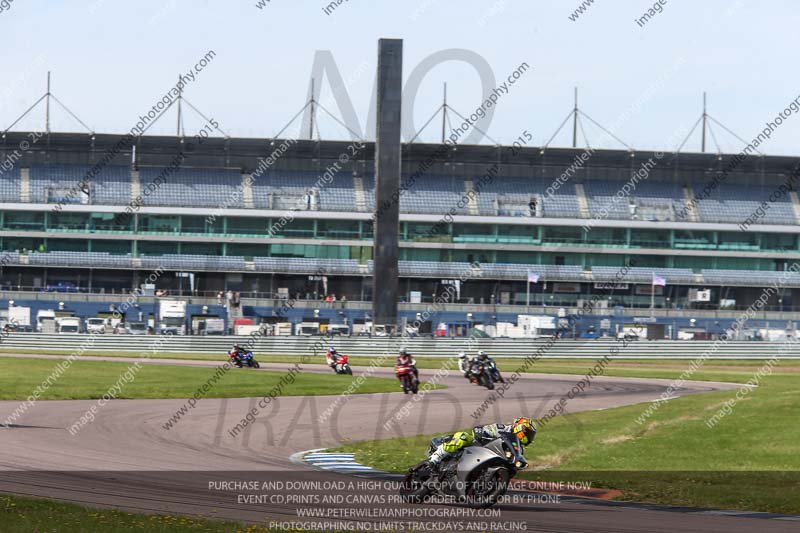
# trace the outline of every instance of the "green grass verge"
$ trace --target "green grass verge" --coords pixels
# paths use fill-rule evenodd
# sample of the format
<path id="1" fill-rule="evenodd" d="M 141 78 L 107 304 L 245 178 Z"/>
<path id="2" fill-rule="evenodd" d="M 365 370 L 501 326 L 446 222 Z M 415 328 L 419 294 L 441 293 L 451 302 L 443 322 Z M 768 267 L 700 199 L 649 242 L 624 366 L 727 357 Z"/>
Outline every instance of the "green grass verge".
<path id="1" fill-rule="evenodd" d="M 65 533 L 84 533 L 88 532 L 121 533 L 139 532 L 154 533 L 178 533 L 191 532 L 214 533 L 269 533 L 277 530 L 257 526 L 176 516 L 135 514 L 116 510 L 102 510 L 49 500 L 0 494 L 0 530 L 4 533 L 48 533 L 52 532 Z"/>
<path id="2" fill-rule="evenodd" d="M 786 360 L 734 406 L 732 412 L 711 429 L 704 424 L 730 399 L 735 398 L 736 390 L 687 396 L 664 403 L 642 424 L 636 423 L 650 403 L 556 417 L 540 430 L 535 445 L 527 452 L 532 464 L 546 470 L 523 472 L 520 477 L 540 480 L 591 481 L 596 486 L 618 489 L 623 493 L 620 499 L 668 504 L 764 511 L 800 514 L 800 425 L 796 423 L 800 405 L 800 364 Z M 384 470 L 401 472 L 423 458 L 431 435 L 410 438 L 359 443 L 340 447 L 337 451 L 355 452 L 358 461 Z M 759 362 L 715 362 L 694 375 L 697 380 L 721 379 L 744 383 L 764 364 Z M 647 362 L 619 367 L 612 362 L 605 374 L 677 378 L 689 362 Z"/>
<path id="3" fill-rule="evenodd" d="M 94 399 L 102 397 L 115 384 L 126 374 L 135 378 L 123 386 L 115 398 L 124 399 L 152 399 L 189 398 L 216 373 L 217 367 L 208 368 L 171 365 L 157 365 L 141 364 L 137 369 L 127 362 L 75 361 L 75 362 L 39 396 L 40 400 Z M 0 400 L 24 400 L 54 372 L 54 368 L 64 360 L 55 360 L 0 358 Z M 257 371 L 233 367 L 211 387 L 205 397 L 213 398 L 250 397 L 262 396 L 276 385 L 286 373 L 282 371 Z M 356 378 L 349 375 L 295 373 L 295 381 L 280 388 L 282 396 L 337 395 L 345 391 Z M 369 376 L 362 384 L 354 389 L 358 393 L 399 392 L 397 379 Z"/>
<path id="4" fill-rule="evenodd" d="M 681 373 L 689 364 L 689 360 L 640 359 L 642 360 L 615 360 L 613 364 L 613 375 L 622 377 L 673 378 Z M 756 370 L 764 363 L 757 360 L 709 360 L 695 379 L 710 380 L 735 381 L 743 371 Z M 536 373 L 584 374 L 596 364 L 595 359 L 571 359 L 543 358 L 535 362 L 529 371 Z M 193 352 L 161 352 L 153 357 L 161 359 L 217 361 L 223 362 L 227 359 L 226 354 L 212 354 Z M 265 363 L 296 363 L 301 361 L 301 356 L 287 354 L 257 353 L 259 361 Z M 0 353 L 31 355 L 71 355 L 71 350 L 38 350 L 3 348 Z M 427 358 L 423 356 L 417 358 L 418 367 L 422 369 L 439 369 L 447 362 L 446 358 Z M 520 366 L 523 362 L 523 358 L 506 358 L 498 356 L 495 360 L 503 371 L 509 373 Z M 138 352 L 112 352 L 101 350 L 88 350 L 83 354 L 88 356 L 121 357 L 133 358 L 138 357 Z M 376 353 L 374 357 L 366 356 L 351 356 L 350 361 L 353 366 L 368 367 L 375 364 L 375 358 L 384 354 Z M 325 364 L 324 353 L 308 360 L 308 364 Z M 394 364 L 394 358 L 388 358 L 376 366 L 391 368 Z M 800 360 L 785 363 L 794 367 L 793 372 L 800 373 Z M 753 356 L 758 357 L 758 353 L 754 351 Z"/>

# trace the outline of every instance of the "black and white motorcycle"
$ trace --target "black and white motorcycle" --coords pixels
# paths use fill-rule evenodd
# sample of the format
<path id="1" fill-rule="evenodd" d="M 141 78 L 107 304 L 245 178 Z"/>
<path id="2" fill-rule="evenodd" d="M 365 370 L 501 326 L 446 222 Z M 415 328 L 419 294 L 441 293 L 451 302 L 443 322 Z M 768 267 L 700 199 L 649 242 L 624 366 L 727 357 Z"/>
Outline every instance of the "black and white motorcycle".
<path id="1" fill-rule="evenodd" d="M 488 361 L 475 358 L 470 362 L 469 373 L 468 377 L 472 383 L 485 387 L 490 390 L 494 389 L 494 384 L 495 380 L 491 373 Z"/>

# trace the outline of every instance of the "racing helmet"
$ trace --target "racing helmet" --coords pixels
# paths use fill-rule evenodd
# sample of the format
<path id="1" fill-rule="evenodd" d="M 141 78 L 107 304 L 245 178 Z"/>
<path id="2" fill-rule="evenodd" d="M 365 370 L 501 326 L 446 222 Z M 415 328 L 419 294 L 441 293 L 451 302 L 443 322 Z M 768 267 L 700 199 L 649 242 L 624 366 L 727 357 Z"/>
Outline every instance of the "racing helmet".
<path id="1" fill-rule="evenodd" d="M 482 360 L 488 359 L 487 358 L 488 356 L 485 351 L 481 350 L 478 353 L 478 357 Z"/>
<path id="2" fill-rule="evenodd" d="M 461 351 L 458 355 L 460 359 L 466 359 L 467 357 L 465 351 Z"/>
<path id="3" fill-rule="evenodd" d="M 399 352 L 399 356 L 402 357 L 403 357 L 408 355 L 406 350 L 405 349 L 401 349 Z"/>
<path id="4" fill-rule="evenodd" d="M 520 417 L 515 419 L 512 425 L 512 432 L 516 434 L 523 446 L 526 446 L 533 442 L 536 434 L 536 429 L 531 420 L 531 419 L 524 417 Z"/>
<path id="5" fill-rule="evenodd" d="M 240 347 L 238 343 L 234 343 L 233 345 L 233 349 L 235 350 L 238 350 Z"/>

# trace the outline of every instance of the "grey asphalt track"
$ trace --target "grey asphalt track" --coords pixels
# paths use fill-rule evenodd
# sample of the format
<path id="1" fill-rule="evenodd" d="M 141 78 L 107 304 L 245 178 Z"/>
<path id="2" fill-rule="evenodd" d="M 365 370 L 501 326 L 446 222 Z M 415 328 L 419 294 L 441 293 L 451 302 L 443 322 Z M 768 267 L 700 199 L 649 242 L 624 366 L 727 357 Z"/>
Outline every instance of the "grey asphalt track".
<path id="1" fill-rule="evenodd" d="M 447 431 L 527 414 L 540 416 L 572 388 L 581 376 L 527 374 L 477 421 L 469 415 L 486 399 L 488 391 L 467 383 L 460 375 L 452 374 L 441 380 L 449 389 L 429 391 L 417 400 L 399 393 L 352 395 L 342 399 L 329 417 L 324 413 L 338 397 L 282 397 L 259 409 L 259 398 L 203 399 L 171 428 L 164 426 L 186 400 L 113 400 L 98 410 L 95 420 L 74 435 L 66 430 L 97 401 L 40 401 L 12 427 L 0 430 L 0 492 L 51 497 L 78 503 L 140 511 L 202 516 L 262 523 L 299 520 L 298 510 L 315 507 L 301 502 L 241 501 L 235 491 L 213 489 L 209 483 L 220 480 L 306 480 L 318 483 L 305 492 L 309 497 L 322 482 L 351 481 L 352 477 L 302 468 L 288 460 L 293 453 L 350 442 Z M 405 530 L 464 530 L 463 521 L 506 524 L 516 530 L 568 532 L 701 531 L 707 532 L 798 531 L 798 522 L 733 517 L 702 513 L 671 513 L 626 506 L 561 503 L 512 503 L 499 506 L 501 518 L 452 517 L 452 506 L 421 506 L 436 516 L 420 517 L 420 506 L 383 505 L 377 507 L 406 509 L 399 520 Z M 669 380 L 597 377 L 583 394 L 567 403 L 568 413 L 654 401 L 668 387 Z M 739 385 L 692 381 L 676 392 L 675 396 L 732 389 Z M 146 363 L 217 367 L 221 362 L 150 359 Z M 254 407 L 259 410 L 255 422 L 234 436 L 230 431 Z M 349 517 L 354 527 L 377 529 L 378 518 Z M 4 420 L 20 403 L 16 401 L 0 401 L 0 420 Z M 384 424 L 405 407 L 409 413 L 393 428 Z M 331 372 L 320 365 L 304 365 L 302 372 Z M 339 494 L 364 494 L 363 489 L 322 490 Z M 389 498 L 395 492 L 383 487 L 368 491 Z M 286 371 L 291 364 L 267 364 L 265 369 Z M 409 466 L 421 458 L 422 450 L 413 450 Z M 419 529 L 415 524 L 429 521 L 436 529 Z M 391 375 L 391 369 L 373 369 L 374 375 Z M 581 439 L 582 427 L 575 425 L 575 439 Z M 536 465 L 535 445 L 528 454 Z M 421 370 L 423 380 L 435 371 Z M 297 493 L 290 491 L 273 491 L 269 495 Z M 356 377 L 365 369 L 355 368 Z"/>

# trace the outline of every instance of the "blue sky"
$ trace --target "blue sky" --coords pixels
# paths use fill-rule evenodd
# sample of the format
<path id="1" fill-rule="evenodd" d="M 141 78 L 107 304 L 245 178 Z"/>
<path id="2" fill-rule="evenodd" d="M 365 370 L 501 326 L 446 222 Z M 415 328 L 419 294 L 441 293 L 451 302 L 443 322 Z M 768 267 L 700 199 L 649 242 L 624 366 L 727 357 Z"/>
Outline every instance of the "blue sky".
<path id="1" fill-rule="evenodd" d="M 15 0 L 0 15 L 0 32 L 4 37 L 4 75 L 0 80 L 0 125 L 4 129 L 43 93 L 47 69 L 53 71 L 53 93 L 97 132 L 125 132 L 174 84 L 178 73 L 186 71 L 210 49 L 217 56 L 185 91 L 186 99 L 216 120 L 230 136 L 269 137 L 279 131 L 304 104 L 316 51 L 330 50 L 343 77 L 350 80 L 348 92 L 363 130 L 373 89 L 377 42 L 381 36 L 405 39 L 405 77 L 429 55 L 448 49 L 468 49 L 486 60 L 499 83 L 523 61 L 532 67 L 498 103 L 487 133 L 506 144 L 528 129 L 537 145 L 544 143 L 571 109 L 573 85 L 580 88 L 580 107 L 634 148 L 675 149 L 682 135 L 700 115 L 702 91 L 709 92 L 709 113 L 742 137 L 751 140 L 800 93 L 800 74 L 794 65 L 799 14 L 789 0 L 764 3 L 711 0 L 700 2 L 669 0 L 661 12 L 641 28 L 635 22 L 654 2 L 596 0 L 575 22 L 569 19 L 579 0 L 466 0 L 346 1 L 327 16 L 322 9 L 326 2 L 313 0 L 270 0 L 262 10 L 255 7 L 257 0 L 223 2 L 176 0 L 124 2 L 117 0 L 62 1 Z M 483 99 L 478 73 L 467 63 L 449 62 L 438 65 L 424 79 L 414 103 L 414 122 L 419 128 L 440 104 L 443 82 L 448 82 L 449 103 L 462 114 L 470 114 Z M 797 154 L 800 116 L 792 115 L 760 148 L 767 154 Z M 347 139 L 347 132 L 332 120 L 320 116 L 320 134 L 327 139 Z M 53 131 L 81 131 L 81 127 L 59 109 L 53 109 Z M 586 135 L 593 146 L 620 147 L 586 121 Z M 715 133 L 723 151 L 739 151 L 743 144 L 717 127 Z M 171 110 L 149 133 L 173 134 L 175 117 Z M 40 128 L 44 121 L 42 108 L 14 129 Z M 326 79 L 322 86 L 322 101 L 337 114 Z M 420 137 L 431 142 L 438 138 L 439 121 Z M 203 126 L 201 118 L 190 115 L 186 121 L 186 131 Z M 552 145 L 567 146 L 571 135 L 565 129 Z M 699 130 L 683 150 L 699 151 Z M 297 124 L 288 133 L 298 134 Z"/>

